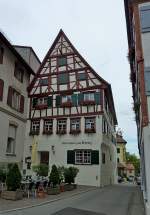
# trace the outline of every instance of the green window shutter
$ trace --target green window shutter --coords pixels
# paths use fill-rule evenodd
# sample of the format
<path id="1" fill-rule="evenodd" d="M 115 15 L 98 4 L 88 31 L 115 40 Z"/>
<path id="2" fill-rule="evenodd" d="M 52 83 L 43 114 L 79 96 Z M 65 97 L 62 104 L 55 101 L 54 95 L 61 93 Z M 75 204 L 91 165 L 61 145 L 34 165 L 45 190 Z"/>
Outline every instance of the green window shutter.
<path id="1" fill-rule="evenodd" d="M 100 103 L 100 98 L 101 100 L 100 93 L 101 92 L 95 92 L 94 96 L 95 98 L 95 102 L 98 106 Z"/>
<path id="2" fill-rule="evenodd" d="M 77 94 L 73 94 L 72 97 L 72 102 L 73 106 L 77 106 Z"/>
<path id="3" fill-rule="evenodd" d="M 67 164 L 74 164 L 75 162 L 75 151 L 71 150 L 68 150 L 67 153 Z"/>
<path id="4" fill-rule="evenodd" d="M 67 73 L 61 73 L 63 74 L 59 74 L 58 77 L 58 84 L 67 84 L 69 81 L 69 74 Z"/>
<path id="5" fill-rule="evenodd" d="M 32 101 L 32 105 L 33 109 L 37 104 L 38 100 L 37 98 L 33 98 Z"/>
<path id="6" fill-rule="evenodd" d="M 53 105 L 53 101 L 52 96 L 51 96 L 47 98 L 47 103 L 48 107 L 52 107 Z"/>
<path id="7" fill-rule="evenodd" d="M 95 150 L 91 151 L 91 164 L 99 164 L 99 151 L 98 150 Z"/>
<path id="8" fill-rule="evenodd" d="M 61 104 L 61 96 L 57 95 L 56 98 L 56 107 L 59 107 Z"/>
<path id="9" fill-rule="evenodd" d="M 79 104 L 83 101 L 84 97 L 84 95 L 85 94 L 82 93 L 78 94 L 78 102 Z"/>

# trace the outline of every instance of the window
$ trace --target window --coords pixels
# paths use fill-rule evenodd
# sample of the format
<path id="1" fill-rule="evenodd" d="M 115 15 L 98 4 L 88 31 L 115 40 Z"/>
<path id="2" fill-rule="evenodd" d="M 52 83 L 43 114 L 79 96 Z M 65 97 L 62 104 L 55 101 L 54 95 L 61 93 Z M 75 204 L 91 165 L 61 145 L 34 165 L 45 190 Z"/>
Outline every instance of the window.
<path id="1" fill-rule="evenodd" d="M 106 160 L 105 155 L 105 153 L 102 153 L 102 164 L 105 164 Z"/>
<path id="2" fill-rule="evenodd" d="M 120 153 L 120 148 L 117 148 L 117 153 Z"/>
<path id="3" fill-rule="evenodd" d="M 24 111 L 24 100 L 25 100 L 23 95 L 22 95 L 10 86 L 8 89 L 8 93 L 7 102 L 8 105 L 16 110 L 21 112 L 22 114 Z"/>
<path id="4" fill-rule="evenodd" d="M 19 80 L 21 82 L 23 82 L 24 70 L 18 63 L 15 63 L 14 75 L 18 81 Z"/>
<path id="5" fill-rule="evenodd" d="M 120 161 L 118 157 L 117 160 L 118 164 Z"/>
<path id="6" fill-rule="evenodd" d="M 3 47 L 0 47 L 0 64 L 3 64 L 3 61 L 4 49 Z"/>
<path id="7" fill-rule="evenodd" d="M 84 72 L 80 73 L 78 73 L 77 78 L 77 80 L 82 81 L 86 80 L 86 73 Z"/>
<path id="8" fill-rule="evenodd" d="M 107 132 L 107 123 L 105 119 L 103 117 L 103 120 L 102 131 L 105 135 Z"/>
<path id="9" fill-rule="evenodd" d="M 46 134 L 52 134 L 53 132 L 53 120 L 51 119 L 49 120 L 45 120 L 44 123 L 44 128 L 43 133 Z"/>
<path id="10" fill-rule="evenodd" d="M 80 130 L 80 119 L 71 119 L 70 122 L 70 133 L 73 133 L 76 132 L 74 133 L 78 132 L 79 134 Z"/>
<path id="11" fill-rule="evenodd" d="M 141 19 L 140 18 L 141 24 L 142 32 L 149 32 L 150 30 L 150 6 L 148 5 L 146 6 L 144 6 L 140 8 L 140 17 Z"/>
<path id="12" fill-rule="evenodd" d="M 49 98 L 45 97 L 43 98 L 39 98 L 38 100 L 38 104 L 36 105 L 45 105 L 46 104 L 47 106 L 47 99 Z"/>
<path id="13" fill-rule="evenodd" d="M 94 101 L 95 100 L 94 93 L 84 93 L 84 101 Z"/>
<path id="14" fill-rule="evenodd" d="M 17 127 L 14 125 L 9 125 L 8 138 L 7 143 L 6 154 L 11 155 L 11 154 L 15 154 L 15 149 L 16 139 L 16 135 Z"/>
<path id="15" fill-rule="evenodd" d="M 67 84 L 69 81 L 69 74 L 67 73 L 60 73 L 62 74 L 58 74 L 58 84 Z"/>
<path id="16" fill-rule="evenodd" d="M 13 90 L 12 99 L 12 108 L 16 109 L 14 110 L 19 110 L 20 108 L 20 95 L 17 91 Z"/>
<path id="17" fill-rule="evenodd" d="M 91 164 L 91 151 L 87 150 L 79 150 L 75 151 L 75 164 Z"/>
<path id="18" fill-rule="evenodd" d="M 1 78 L 0 81 L 0 101 L 4 100 L 3 99 L 3 94 L 4 82 Z"/>
<path id="19" fill-rule="evenodd" d="M 57 123 L 57 133 L 60 134 L 65 134 L 67 129 L 67 120 L 65 119 L 60 119 L 62 120 L 58 120 Z"/>
<path id="20" fill-rule="evenodd" d="M 40 85 L 43 86 L 48 86 L 48 78 L 43 78 L 45 79 L 40 79 L 39 82 Z"/>
<path id="21" fill-rule="evenodd" d="M 95 132 L 96 128 L 95 127 L 95 118 L 85 118 L 85 132 Z"/>
<path id="22" fill-rule="evenodd" d="M 67 64 L 67 58 L 65 57 L 58 57 L 57 60 L 59 68 L 61 66 L 66 66 Z"/>
<path id="23" fill-rule="evenodd" d="M 40 121 L 38 120 L 34 120 L 36 121 L 32 121 L 31 124 L 31 132 L 30 133 L 34 135 L 35 133 L 35 135 L 38 134 L 39 134 L 40 130 Z"/>
<path id="24" fill-rule="evenodd" d="M 62 96 L 62 103 L 71 102 L 72 102 L 72 98 L 71 95 L 67 96 L 69 95 L 65 96 Z"/>

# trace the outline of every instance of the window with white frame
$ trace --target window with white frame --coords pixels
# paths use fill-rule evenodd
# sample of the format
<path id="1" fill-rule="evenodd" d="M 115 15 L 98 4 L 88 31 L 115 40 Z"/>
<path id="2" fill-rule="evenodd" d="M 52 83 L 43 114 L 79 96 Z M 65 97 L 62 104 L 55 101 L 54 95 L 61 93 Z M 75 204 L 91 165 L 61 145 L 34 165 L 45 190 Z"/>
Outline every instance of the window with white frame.
<path id="1" fill-rule="evenodd" d="M 84 93 L 84 101 L 95 101 L 94 93 Z"/>
<path id="2" fill-rule="evenodd" d="M 15 149 L 16 141 L 16 137 L 17 127 L 15 125 L 11 125 L 10 123 L 9 127 L 8 136 L 7 143 L 6 154 L 15 154 Z"/>
<path id="3" fill-rule="evenodd" d="M 53 120 L 52 119 L 50 120 L 45 120 L 44 123 L 44 131 L 51 131 L 52 133 L 53 129 Z"/>
<path id="4" fill-rule="evenodd" d="M 71 102 L 72 100 L 71 95 L 66 95 L 68 96 L 62 96 L 62 103 Z"/>
<path id="5" fill-rule="evenodd" d="M 70 127 L 71 131 L 81 130 L 80 129 L 80 119 L 71 119 L 70 122 Z"/>
<path id="6" fill-rule="evenodd" d="M 31 126 L 31 131 L 34 132 L 39 132 L 40 128 L 40 121 L 36 120 L 38 121 L 32 121 Z"/>
<path id="7" fill-rule="evenodd" d="M 65 131 L 66 133 L 67 126 L 67 122 L 64 118 L 64 120 L 58 120 L 57 125 L 57 130 L 58 132 Z"/>
<path id="8" fill-rule="evenodd" d="M 91 164 L 91 151 L 87 150 L 79 150 L 75 151 L 75 164 Z"/>
<path id="9" fill-rule="evenodd" d="M 16 109 L 14 110 L 19 110 L 20 108 L 20 100 L 21 96 L 20 95 L 17 91 L 13 90 L 12 97 L 12 108 Z"/>
<path id="10" fill-rule="evenodd" d="M 47 103 L 47 97 L 43 97 L 45 98 L 38 98 L 38 105 L 48 104 Z"/>
<path id="11" fill-rule="evenodd" d="M 85 118 L 85 129 L 95 129 L 95 118 Z"/>

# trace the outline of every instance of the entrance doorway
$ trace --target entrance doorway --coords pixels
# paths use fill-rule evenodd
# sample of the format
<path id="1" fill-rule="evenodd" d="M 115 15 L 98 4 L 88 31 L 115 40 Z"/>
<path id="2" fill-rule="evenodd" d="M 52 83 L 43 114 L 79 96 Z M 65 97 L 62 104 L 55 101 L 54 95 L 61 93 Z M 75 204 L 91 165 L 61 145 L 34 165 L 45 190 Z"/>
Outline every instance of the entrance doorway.
<path id="1" fill-rule="evenodd" d="M 45 151 L 42 151 L 40 154 L 40 162 L 41 164 L 45 164 L 49 165 L 49 152 Z"/>

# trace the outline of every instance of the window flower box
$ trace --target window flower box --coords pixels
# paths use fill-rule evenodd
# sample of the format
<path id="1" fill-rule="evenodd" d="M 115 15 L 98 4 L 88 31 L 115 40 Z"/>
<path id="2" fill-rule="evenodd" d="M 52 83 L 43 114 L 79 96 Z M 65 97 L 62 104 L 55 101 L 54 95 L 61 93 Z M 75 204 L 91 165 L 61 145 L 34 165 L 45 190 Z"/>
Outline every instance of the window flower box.
<path id="1" fill-rule="evenodd" d="M 72 102 L 70 101 L 66 101 L 68 102 L 63 102 L 61 105 L 61 107 L 72 107 Z"/>
<path id="2" fill-rule="evenodd" d="M 66 130 L 59 130 L 58 129 L 57 134 L 62 135 L 66 134 Z"/>
<path id="3" fill-rule="evenodd" d="M 97 104 L 94 102 L 96 101 L 90 100 L 85 100 L 84 102 L 83 100 L 81 104 L 84 106 L 93 105 Z"/>
<path id="4" fill-rule="evenodd" d="M 73 129 L 75 130 L 70 130 L 70 134 L 71 134 L 75 135 L 80 133 L 81 132 L 80 129 L 75 129 L 77 130 Z"/>
<path id="5" fill-rule="evenodd" d="M 95 128 L 88 128 L 90 129 L 85 129 L 85 133 L 96 133 L 96 132 Z"/>
<path id="6" fill-rule="evenodd" d="M 43 130 L 43 134 L 45 135 L 49 135 L 53 134 L 53 131 L 51 130 Z"/>
<path id="7" fill-rule="evenodd" d="M 29 134 L 30 135 L 39 135 L 40 131 L 38 130 L 35 131 L 31 130 Z"/>
<path id="8" fill-rule="evenodd" d="M 40 110 L 49 108 L 48 107 L 48 105 L 46 104 L 37 104 L 35 107 L 35 109 Z"/>

